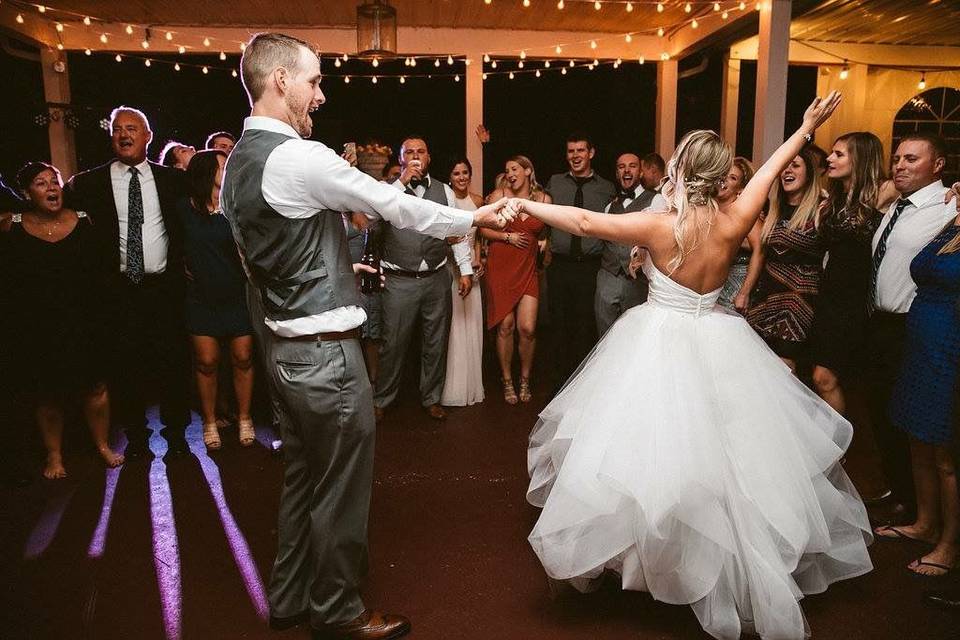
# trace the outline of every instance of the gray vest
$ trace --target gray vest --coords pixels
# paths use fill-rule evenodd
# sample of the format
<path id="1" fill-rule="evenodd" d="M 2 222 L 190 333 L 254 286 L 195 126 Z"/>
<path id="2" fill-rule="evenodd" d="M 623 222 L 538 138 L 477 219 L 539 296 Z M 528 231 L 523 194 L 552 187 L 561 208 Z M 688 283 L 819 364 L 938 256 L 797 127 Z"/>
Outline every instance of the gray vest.
<path id="1" fill-rule="evenodd" d="M 421 263 L 425 261 L 430 270 L 436 269 L 447 256 L 447 244 L 444 240 L 430 237 L 408 229 L 399 229 L 385 222 L 382 226 L 383 250 L 382 259 L 408 271 L 420 271 Z M 442 183 L 431 177 L 429 184 L 422 198 L 447 206 L 448 200 Z M 406 193 L 415 196 L 414 191 L 407 186 Z"/>
<path id="2" fill-rule="evenodd" d="M 309 218 L 293 219 L 285 217 L 272 208 L 264 199 L 261 188 L 264 168 L 268 157 L 275 148 L 291 138 L 286 135 L 265 130 L 249 129 L 243 133 L 229 159 L 221 189 L 221 204 L 230 223 L 249 278 L 259 292 L 266 316 L 272 320 L 287 320 L 315 315 L 344 306 L 359 305 L 356 282 L 349 256 L 342 216 L 337 212 L 322 210 Z"/>
<path id="3" fill-rule="evenodd" d="M 630 254 L 632 247 L 625 245 L 604 240 L 601 261 L 601 267 L 614 275 L 627 275 L 630 261 Z M 618 196 L 610 205 L 609 214 L 619 214 L 640 211 L 649 207 L 657 193 L 646 189 L 624 209 L 622 201 Z"/>

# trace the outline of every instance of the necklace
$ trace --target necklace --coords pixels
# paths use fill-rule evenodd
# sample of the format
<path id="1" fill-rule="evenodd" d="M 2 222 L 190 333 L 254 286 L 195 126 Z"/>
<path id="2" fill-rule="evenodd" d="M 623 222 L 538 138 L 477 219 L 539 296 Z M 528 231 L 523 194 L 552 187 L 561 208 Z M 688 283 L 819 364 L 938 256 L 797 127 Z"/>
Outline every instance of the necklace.
<path id="1" fill-rule="evenodd" d="M 42 220 L 39 216 L 34 216 L 37 221 L 41 226 L 41 227 L 48 237 L 53 235 L 58 228 L 60 220 L 56 219 L 51 222 L 46 220 Z"/>

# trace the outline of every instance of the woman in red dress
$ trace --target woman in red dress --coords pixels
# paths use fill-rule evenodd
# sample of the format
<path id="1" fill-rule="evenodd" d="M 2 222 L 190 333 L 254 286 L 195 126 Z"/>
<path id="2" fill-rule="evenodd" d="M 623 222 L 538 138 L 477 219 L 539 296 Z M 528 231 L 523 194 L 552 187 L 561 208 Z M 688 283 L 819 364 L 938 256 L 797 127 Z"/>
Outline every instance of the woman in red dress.
<path id="1" fill-rule="evenodd" d="M 514 333 L 519 332 L 519 350 L 521 369 L 519 400 L 527 403 L 532 399 L 529 380 L 535 349 L 539 291 L 537 264 L 538 247 L 542 247 L 546 226 L 537 219 L 524 213 L 510 223 L 501 231 L 481 229 L 480 233 L 488 242 L 485 284 L 487 320 L 487 329 L 497 327 L 496 347 L 501 370 L 505 401 L 513 406 L 519 399 L 512 380 L 512 363 L 514 347 Z M 488 203 L 503 197 L 516 197 L 550 203 L 551 199 L 537 182 L 533 165 L 527 157 L 518 155 L 506 161 L 504 185 L 488 195 Z"/>

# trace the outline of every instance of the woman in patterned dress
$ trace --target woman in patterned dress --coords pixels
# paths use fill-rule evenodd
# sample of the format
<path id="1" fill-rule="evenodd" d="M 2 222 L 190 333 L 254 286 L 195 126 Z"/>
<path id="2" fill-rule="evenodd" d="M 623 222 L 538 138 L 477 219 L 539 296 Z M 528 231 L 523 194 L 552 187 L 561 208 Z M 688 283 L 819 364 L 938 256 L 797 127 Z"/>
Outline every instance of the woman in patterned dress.
<path id="1" fill-rule="evenodd" d="M 747 314 L 747 321 L 792 370 L 796 372 L 797 362 L 805 357 L 808 334 L 813 320 L 824 254 L 819 235 L 819 225 L 821 193 L 817 180 L 816 156 L 808 149 L 803 149 L 781 173 L 762 230 L 765 262 L 759 285 L 758 302 Z"/>

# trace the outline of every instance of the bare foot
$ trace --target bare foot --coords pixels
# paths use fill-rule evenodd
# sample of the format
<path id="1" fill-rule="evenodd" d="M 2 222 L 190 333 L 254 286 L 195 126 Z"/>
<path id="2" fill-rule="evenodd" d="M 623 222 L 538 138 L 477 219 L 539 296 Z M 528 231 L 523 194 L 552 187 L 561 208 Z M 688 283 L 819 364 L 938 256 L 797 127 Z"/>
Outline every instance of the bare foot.
<path id="1" fill-rule="evenodd" d="M 114 468 L 123 464 L 125 460 L 124 456 L 114 451 L 107 446 L 98 447 L 98 450 L 106 466 L 110 468 Z"/>
<path id="2" fill-rule="evenodd" d="M 48 453 L 46 464 L 42 473 L 45 478 L 53 480 L 65 478 L 67 474 L 65 467 L 63 466 L 61 454 L 57 453 Z"/>
<path id="3" fill-rule="evenodd" d="M 929 543 L 930 544 L 936 544 L 939 538 L 939 531 L 928 528 L 920 527 L 915 523 L 910 525 L 896 526 L 887 525 L 875 528 L 874 533 L 879 537 L 891 539 L 912 540 Z"/>
<path id="4" fill-rule="evenodd" d="M 908 569 L 920 575 L 934 577 L 939 577 L 945 575 L 955 568 L 957 561 L 957 553 L 955 549 L 949 549 L 938 546 L 931 552 L 909 564 Z"/>

